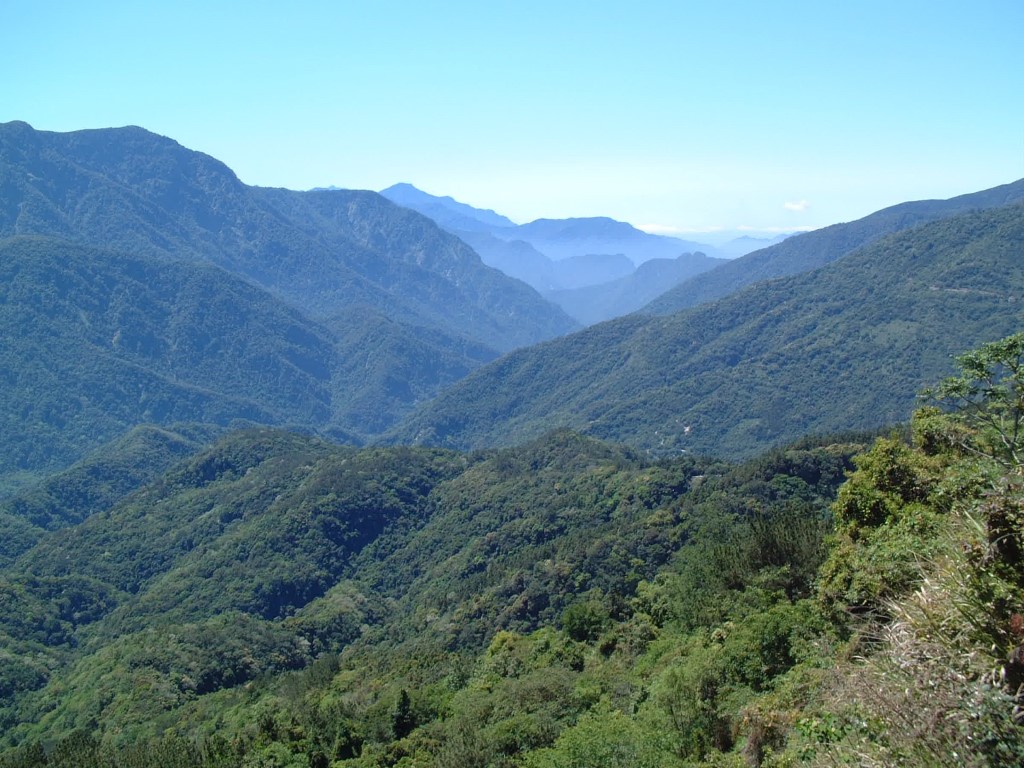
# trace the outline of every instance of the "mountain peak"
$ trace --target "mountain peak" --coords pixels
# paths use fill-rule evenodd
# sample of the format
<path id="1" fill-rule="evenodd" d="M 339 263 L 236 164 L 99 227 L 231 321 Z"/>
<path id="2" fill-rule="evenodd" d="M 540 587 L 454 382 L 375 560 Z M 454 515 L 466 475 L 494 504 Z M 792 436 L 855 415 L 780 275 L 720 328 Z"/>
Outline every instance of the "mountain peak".
<path id="1" fill-rule="evenodd" d="M 458 201 L 449 196 L 438 197 L 423 191 L 411 184 L 402 182 L 381 191 L 381 195 L 398 205 L 412 209 L 432 219 L 444 228 L 460 230 L 477 231 L 490 228 L 515 227 L 514 222 L 490 209 L 480 209 Z"/>

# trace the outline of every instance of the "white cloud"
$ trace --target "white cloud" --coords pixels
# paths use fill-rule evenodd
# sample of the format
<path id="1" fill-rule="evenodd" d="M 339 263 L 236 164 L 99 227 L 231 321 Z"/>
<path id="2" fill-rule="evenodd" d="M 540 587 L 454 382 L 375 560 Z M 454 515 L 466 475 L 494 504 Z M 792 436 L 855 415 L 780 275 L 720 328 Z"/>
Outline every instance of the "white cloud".
<path id="1" fill-rule="evenodd" d="M 796 201 L 788 201 L 784 203 L 784 208 L 791 211 L 800 212 L 805 211 L 810 207 L 810 203 L 806 200 L 802 200 Z"/>

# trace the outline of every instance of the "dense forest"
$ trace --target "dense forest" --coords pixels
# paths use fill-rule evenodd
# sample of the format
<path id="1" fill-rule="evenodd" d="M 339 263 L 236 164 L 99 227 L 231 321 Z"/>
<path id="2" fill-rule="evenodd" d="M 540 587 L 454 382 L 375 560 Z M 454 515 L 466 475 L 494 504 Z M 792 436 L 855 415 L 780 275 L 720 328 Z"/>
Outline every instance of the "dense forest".
<path id="1" fill-rule="evenodd" d="M 561 430 L 523 447 L 469 454 L 425 448 L 348 448 L 268 428 L 234 432 L 113 494 L 118 500 L 80 522 L 54 511 L 49 532 L 26 544 L 2 572 L 4 766 L 552 766 L 1017 765 L 1024 756 L 1024 733 L 1015 721 L 1024 617 L 1020 469 L 1024 415 L 1024 335 L 1017 334 L 962 356 L 958 375 L 939 382 L 906 429 L 808 439 L 739 464 L 685 457 L 652 462 L 623 448 Z M 47 489 L 51 500 L 89 491 L 81 472 L 70 472 Z M 170 454 L 172 441 L 149 441 L 150 451 Z"/>

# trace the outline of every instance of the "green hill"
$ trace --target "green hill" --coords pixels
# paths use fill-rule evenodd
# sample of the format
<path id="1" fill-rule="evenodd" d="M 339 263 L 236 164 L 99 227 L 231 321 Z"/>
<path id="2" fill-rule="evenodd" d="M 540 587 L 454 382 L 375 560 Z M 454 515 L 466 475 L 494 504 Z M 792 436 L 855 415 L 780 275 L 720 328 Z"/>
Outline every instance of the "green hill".
<path id="1" fill-rule="evenodd" d="M 919 768 L 945 763 L 1009 767 L 1024 758 L 1024 730 L 1015 716 L 1021 667 L 1022 559 L 1019 423 L 1024 416 L 1024 334 L 1016 334 L 960 358 L 962 376 L 937 386 L 942 405 L 918 410 L 910 429 L 875 439 L 865 434 L 806 439 L 737 465 L 687 456 L 652 462 L 625 448 L 562 430 L 517 448 L 471 454 L 420 448 L 347 448 L 279 430 L 255 429 L 227 434 L 83 522 L 45 535 L 0 576 L 0 760 L 4 768 L 188 768 L 445 766 L 624 767 L 898 764 Z"/>
<path id="2" fill-rule="evenodd" d="M 165 427 L 146 425 L 136 427 L 108 444 L 100 447 L 67 469 L 22 492 L 0 502 L 0 565 L 4 565 L 28 549 L 45 535 L 45 531 L 80 523 L 96 512 L 104 510 L 163 472 L 178 460 L 194 452 L 214 438 L 219 430 L 209 425 L 177 425 Z"/>
<path id="3" fill-rule="evenodd" d="M 948 372 L 951 355 L 991 337 L 1012 333 L 1024 322 L 1019 298 L 1024 290 L 1020 245 L 1024 240 L 1024 207 L 1020 204 L 950 218 L 884 238 L 817 271 L 757 284 L 720 301 L 665 317 L 631 316 L 509 355 L 477 371 L 414 414 L 395 435 L 395 439 L 462 448 L 513 444 L 562 425 L 659 454 L 692 451 L 744 457 L 810 432 L 873 427 L 898 421 L 909 411 L 920 387 Z"/>

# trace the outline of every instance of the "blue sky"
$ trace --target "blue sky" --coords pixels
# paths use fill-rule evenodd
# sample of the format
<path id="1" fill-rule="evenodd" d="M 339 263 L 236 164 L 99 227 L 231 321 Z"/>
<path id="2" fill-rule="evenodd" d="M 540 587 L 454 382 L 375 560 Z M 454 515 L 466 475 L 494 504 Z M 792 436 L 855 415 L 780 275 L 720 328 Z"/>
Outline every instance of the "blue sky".
<path id="1" fill-rule="evenodd" d="M 402 181 L 525 221 L 540 217 L 607 215 L 655 230 L 687 232 L 748 227 L 754 230 L 809 228 L 854 219 L 899 201 L 962 194 L 1024 178 L 1024 4 L 1021 0 L 809 2 L 548 2 L 364 0 L 360 2 L 191 2 L 5 0 L 0 11 L 0 121 L 23 120 L 42 130 L 63 131 L 134 124 L 224 160 L 245 183 L 301 189 L 324 185 L 377 189 Z"/>

